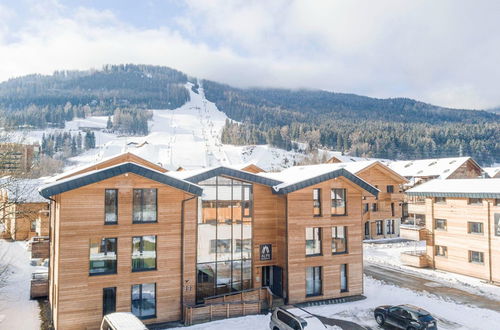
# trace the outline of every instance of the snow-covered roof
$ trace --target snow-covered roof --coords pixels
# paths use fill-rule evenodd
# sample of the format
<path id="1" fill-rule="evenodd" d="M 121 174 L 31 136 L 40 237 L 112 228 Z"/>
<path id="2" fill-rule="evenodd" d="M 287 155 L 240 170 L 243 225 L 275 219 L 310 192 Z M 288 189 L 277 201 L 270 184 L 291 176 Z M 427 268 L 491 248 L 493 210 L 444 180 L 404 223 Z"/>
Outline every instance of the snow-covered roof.
<path id="1" fill-rule="evenodd" d="M 437 179 L 429 181 L 406 191 L 407 195 L 414 196 L 446 197 L 461 197 L 484 198 L 500 198 L 500 179 L 493 179 L 450 179 L 446 180 L 442 179 Z"/>
<path id="2" fill-rule="evenodd" d="M 343 155 L 340 153 L 336 154 L 335 154 L 330 158 L 335 158 L 339 160 L 340 162 L 345 163 L 357 162 L 370 161 L 377 161 L 390 162 L 390 160 L 386 159 L 378 158 L 360 157 L 345 155 Z"/>
<path id="3" fill-rule="evenodd" d="M 48 201 L 38 193 L 38 188 L 45 183 L 45 178 L 33 179 L 22 179 L 11 177 L 4 177 L 0 179 L 0 188 L 4 190 L 7 194 L 8 199 L 10 202 L 21 203 L 41 203 Z"/>
<path id="4" fill-rule="evenodd" d="M 487 167 L 482 169 L 488 174 L 490 178 L 500 177 L 500 167 Z"/>
<path id="5" fill-rule="evenodd" d="M 447 158 L 425 159 L 418 160 L 398 161 L 385 162 L 386 165 L 393 170 L 403 176 L 408 178 L 417 177 L 433 177 L 443 179 L 447 178 L 457 169 L 462 165 L 469 160 L 473 160 L 469 157 L 457 157 L 455 158 Z"/>
<path id="6" fill-rule="evenodd" d="M 106 315 L 107 322 L 114 326 L 115 329 L 126 330 L 147 330 L 147 328 L 136 316 L 131 313 L 127 312 L 117 312 Z"/>

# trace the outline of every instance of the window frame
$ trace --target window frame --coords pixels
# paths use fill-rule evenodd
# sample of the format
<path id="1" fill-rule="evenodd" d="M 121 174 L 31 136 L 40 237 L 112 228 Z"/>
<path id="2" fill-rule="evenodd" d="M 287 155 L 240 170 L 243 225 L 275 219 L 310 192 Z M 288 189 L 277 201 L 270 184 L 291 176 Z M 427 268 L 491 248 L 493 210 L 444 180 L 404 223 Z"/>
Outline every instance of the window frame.
<path id="1" fill-rule="evenodd" d="M 348 254 L 349 249 L 348 248 L 348 226 L 334 226 L 331 228 L 332 232 L 332 255 L 337 255 Z M 341 227 L 343 228 L 344 239 L 343 237 L 344 242 L 345 250 L 341 252 L 335 252 L 333 251 L 334 239 L 338 239 L 337 234 L 338 233 L 337 228 L 338 228 Z M 335 232 L 335 237 L 334 235 Z"/>
<path id="2" fill-rule="evenodd" d="M 434 197 L 434 203 L 437 204 L 446 204 L 447 200 L 446 197 Z"/>
<path id="3" fill-rule="evenodd" d="M 114 271 L 109 271 L 98 273 L 91 273 L 91 262 L 93 261 L 91 258 L 91 250 L 90 252 L 92 238 L 90 239 L 89 244 L 89 264 L 88 275 L 91 276 L 111 275 L 119 273 L 118 272 L 118 237 L 103 237 L 105 238 L 100 238 L 100 242 L 101 246 L 103 240 L 107 240 L 114 239 L 115 241 L 115 246 L 116 250 L 114 251 L 115 253 L 115 267 Z M 103 245 L 107 247 L 107 244 Z M 107 248 L 105 252 L 106 254 L 107 252 Z"/>
<path id="4" fill-rule="evenodd" d="M 316 217 L 321 217 L 322 215 L 322 205 L 321 201 L 322 193 L 322 189 L 320 188 L 313 188 L 313 216 Z M 316 214 L 315 210 L 317 207 L 319 210 L 318 214 L 317 212 Z M 315 194 L 317 191 L 317 198 L 315 198 Z M 317 206 L 316 204 L 317 202 Z"/>
<path id="5" fill-rule="evenodd" d="M 118 211 L 119 213 L 118 206 L 118 189 L 110 188 L 106 188 L 105 190 L 104 199 L 105 197 L 104 206 L 104 225 L 117 225 L 118 223 Z M 106 207 L 106 195 L 107 191 L 114 191 L 115 193 L 115 211 L 116 221 L 111 222 L 106 220 L 106 214 L 107 216 Z"/>
<path id="6" fill-rule="evenodd" d="M 158 304 L 157 297 L 157 283 L 155 282 L 153 283 L 148 283 L 132 284 L 131 287 L 131 304 L 130 309 L 131 313 L 141 320 L 157 318 L 157 302 Z M 134 286 L 140 286 L 140 300 L 142 301 L 143 290 L 142 288 L 144 284 L 152 284 L 154 285 L 155 297 L 155 311 L 154 315 L 143 316 L 141 315 L 135 315 L 133 312 L 133 296 Z M 142 308 L 141 311 L 142 313 Z"/>
<path id="7" fill-rule="evenodd" d="M 468 198 L 467 203 L 469 205 L 474 205 L 479 206 L 483 204 L 483 198 Z"/>
<path id="8" fill-rule="evenodd" d="M 104 287 L 103 289 L 103 293 L 102 298 L 103 296 L 102 305 L 102 315 L 104 316 L 111 313 L 116 312 L 116 292 L 117 287 L 116 286 L 114 287 Z M 110 289 L 113 291 L 114 297 L 114 310 L 106 313 L 105 308 L 105 291 Z"/>
<path id="9" fill-rule="evenodd" d="M 341 293 L 345 292 L 349 292 L 349 282 L 348 277 L 349 279 L 348 270 L 348 264 L 342 264 L 341 263 L 339 272 L 340 278 L 339 285 L 340 283 L 340 291 Z M 342 268 L 344 268 L 345 284 L 345 288 L 346 289 L 342 288 Z"/>
<path id="10" fill-rule="evenodd" d="M 339 216 L 346 216 L 348 212 L 347 211 L 348 204 L 347 197 L 347 189 L 345 188 L 331 188 L 330 193 L 330 213 L 332 217 Z M 335 191 L 337 190 L 342 190 L 343 192 L 344 209 L 344 213 L 340 214 L 341 213 L 334 213 L 333 211 L 334 207 L 333 206 L 335 200 L 335 205 L 337 200 L 338 199 L 332 199 L 332 192 L 336 197 L 337 195 Z M 335 206 L 335 211 L 338 207 L 339 206 Z"/>
<path id="11" fill-rule="evenodd" d="M 308 257 L 322 256 L 323 254 L 322 244 L 323 239 L 322 234 L 322 227 L 306 227 L 305 242 L 306 243 L 305 250 L 305 256 Z M 315 231 L 318 230 L 318 234 L 319 248 L 320 249 L 319 253 L 309 254 L 308 255 L 307 249 L 308 251 L 307 243 L 308 239 L 307 238 L 307 230 L 312 228 L 313 240 L 315 240 Z"/>
<path id="12" fill-rule="evenodd" d="M 158 188 L 134 188 L 132 192 L 132 223 L 135 224 L 158 223 Z M 136 220 L 135 218 L 135 214 L 134 210 L 135 204 L 134 202 L 135 198 L 135 192 L 138 190 L 142 191 L 141 192 L 141 218 L 143 218 L 144 208 L 145 205 L 144 200 L 144 190 L 154 190 L 155 192 L 155 220 L 153 221 Z"/>
<path id="13" fill-rule="evenodd" d="M 383 220 L 377 220 L 375 221 L 376 225 L 376 234 L 377 236 L 385 234 L 383 232 Z M 380 232 L 379 230 L 380 228 Z"/>
<path id="14" fill-rule="evenodd" d="M 378 206 L 378 202 L 374 202 L 376 203 L 372 203 L 371 211 L 374 212 L 378 212 L 379 210 Z"/>
<path id="15" fill-rule="evenodd" d="M 435 245 L 435 256 L 445 258 L 449 257 L 448 256 L 448 251 L 447 246 L 439 245 Z M 441 251 L 443 253 L 438 253 Z"/>
<path id="16" fill-rule="evenodd" d="M 386 222 L 386 234 L 389 235 L 394 235 L 395 233 L 395 220 L 393 219 L 387 219 Z"/>
<path id="17" fill-rule="evenodd" d="M 439 218 L 435 218 L 434 221 L 434 230 L 443 231 L 447 231 L 447 219 Z M 438 228 L 438 221 L 444 221 L 444 228 Z"/>
<path id="18" fill-rule="evenodd" d="M 132 239 L 131 263 L 131 272 L 136 273 L 134 272 L 139 272 L 156 271 L 158 267 L 158 261 L 157 263 L 158 254 L 158 250 L 157 235 L 143 235 L 141 236 L 133 236 Z M 144 251 L 144 237 L 146 236 L 153 236 L 155 239 L 155 267 L 153 268 L 139 268 L 135 269 L 133 259 L 134 261 L 134 238 L 140 238 L 139 248 L 141 249 L 142 246 L 142 251 L 138 251 L 141 253 L 145 252 Z"/>
<path id="19" fill-rule="evenodd" d="M 483 222 L 473 221 L 469 221 L 468 220 L 467 225 L 468 234 L 477 235 L 484 235 L 484 224 Z M 472 231 L 471 225 L 476 225 L 478 224 L 479 226 L 481 231 L 479 232 Z"/>
<path id="20" fill-rule="evenodd" d="M 469 256 L 469 263 L 479 264 L 484 265 L 484 252 L 468 250 Z M 481 261 L 477 261 L 473 260 L 473 257 L 472 257 L 474 253 L 477 253 L 479 257 L 480 255 L 481 257 Z"/>
<path id="21" fill-rule="evenodd" d="M 323 273 L 323 267 L 321 266 L 309 266 L 311 267 L 306 267 L 305 285 L 306 287 L 306 298 L 311 297 L 323 296 L 323 285 L 322 280 L 323 282 L 323 276 L 322 271 Z M 307 269 L 309 268 L 313 269 L 312 270 L 313 286 L 313 292 L 316 292 L 316 283 L 315 279 L 316 275 L 316 270 L 319 270 L 319 292 L 310 294 L 307 293 L 307 278 L 308 280 L 307 273 Z"/>
<path id="22" fill-rule="evenodd" d="M 386 185 L 386 192 L 389 193 L 394 193 L 394 185 Z"/>

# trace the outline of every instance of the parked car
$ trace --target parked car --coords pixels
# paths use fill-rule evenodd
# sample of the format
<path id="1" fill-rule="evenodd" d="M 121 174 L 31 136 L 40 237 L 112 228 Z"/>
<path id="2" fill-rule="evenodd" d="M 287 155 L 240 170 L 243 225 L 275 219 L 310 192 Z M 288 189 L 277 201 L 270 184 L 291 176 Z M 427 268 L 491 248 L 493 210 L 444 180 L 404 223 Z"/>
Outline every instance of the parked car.
<path id="1" fill-rule="evenodd" d="M 432 329 L 432 330 L 437 329 L 437 321 L 426 311 L 418 307 L 406 304 L 404 305 L 393 306 L 387 305 L 377 307 L 374 311 L 375 320 L 379 325 L 388 324 L 401 329 L 409 330 Z"/>
<path id="2" fill-rule="evenodd" d="M 317 318 L 313 315 L 299 308 L 291 307 L 279 307 L 274 309 L 270 319 L 270 330 L 322 330 L 326 329 L 325 325 Z"/>
<path id="3" fill-rule="evenodd" d="M 100 330 L 147 330 L 147 328 L 136 316 L 131 313 L 125 312 L 116 312 L 105 315 L 102 321 L 101 325 Z"/>

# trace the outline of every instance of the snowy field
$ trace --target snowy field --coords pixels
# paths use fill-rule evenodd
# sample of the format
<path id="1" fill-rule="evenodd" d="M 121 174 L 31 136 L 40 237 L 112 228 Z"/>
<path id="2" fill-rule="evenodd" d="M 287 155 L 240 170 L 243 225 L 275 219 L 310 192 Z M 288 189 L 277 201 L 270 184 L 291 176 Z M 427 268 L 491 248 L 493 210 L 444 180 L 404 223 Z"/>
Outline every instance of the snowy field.
<path id="1" fill-rule="evenodd" d="M 4 240 L 0 240 L 0 329 L 6 329 L 27 330 L 40 329 L 39 308 L 38 301 L 29 299 L 30 283 L 31 273 L 46 268 L 33 266 L 30 265 L 30 252 L 27 251 L 26 242 L 19 241 L 15 242 L 11 242 Z M 1 271 L 7 267 L 4 273 Z"/>
<path id="2" fill-rule="evenodd" d="M 428 269 L 421 269 L 403 265 L 400 260 L 400 253 L 406 251 L 421 251 L 425 250 L 425 241 L 412 241 L 392 243 L 388 239 L 386 243 L 382 244 L 368 243 L 365 240 L 364 247 L 364 261 L 370 263 L 379 265 L 411 273 L 417 274 L 422 277 L 435 281 L 478 295 L 484 296 L 490 299 L 500 301 L 500 287 L 486 283 L 480 279 L 444 271 Z"/>

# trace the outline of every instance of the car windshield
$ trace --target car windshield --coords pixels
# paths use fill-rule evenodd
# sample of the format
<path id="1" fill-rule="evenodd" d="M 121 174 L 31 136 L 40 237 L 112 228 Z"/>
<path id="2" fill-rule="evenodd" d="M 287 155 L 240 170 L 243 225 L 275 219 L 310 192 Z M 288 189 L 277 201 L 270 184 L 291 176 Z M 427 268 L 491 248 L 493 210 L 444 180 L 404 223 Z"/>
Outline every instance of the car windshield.
<path id="1" fill-rule="evenodd" d="M 305 329 L 307 325 L 307 322 L 305 320 L 301 320 L 301 322 L 300 322 L 302 326 L 303 329 Z"/>
<path id="2" fill-rule="evenodd" d="M 434 320 L 434 319 L 431 315 L 427 314 L 428 315 L 421 315 L 419 316 L 419 320 L 426 322 L 429 322 Z"/>

